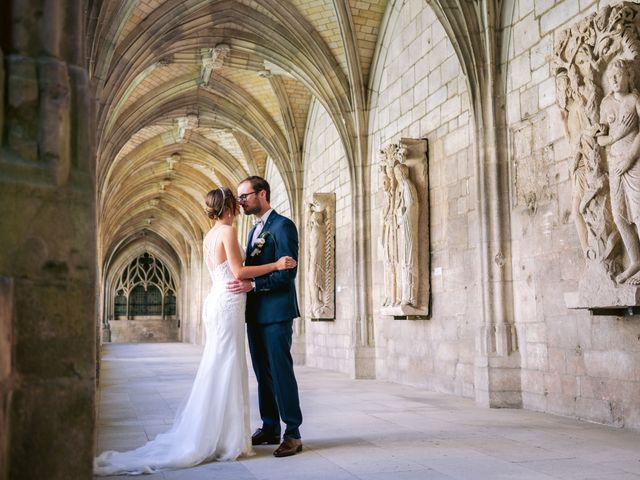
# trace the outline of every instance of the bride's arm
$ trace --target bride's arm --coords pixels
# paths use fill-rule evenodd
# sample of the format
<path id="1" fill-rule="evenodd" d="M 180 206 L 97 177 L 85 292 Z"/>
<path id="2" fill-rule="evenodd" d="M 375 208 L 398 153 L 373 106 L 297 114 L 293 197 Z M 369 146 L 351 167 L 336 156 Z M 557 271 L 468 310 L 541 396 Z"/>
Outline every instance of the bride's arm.
<path id="1" fill-rule="evenodd" d="M 296 262 L 292 257 L 284 256 L 280 258 L 275 262 L 262 265 L 252 266 L 244 266 L 242 257 L 238 243 L 235 228 L 231 227 L 220 232 L 230 268 L 234 276 L 239 280 L 249 279 L 268 274 L 277 270 L 282 270 L 296 267 Z"/>

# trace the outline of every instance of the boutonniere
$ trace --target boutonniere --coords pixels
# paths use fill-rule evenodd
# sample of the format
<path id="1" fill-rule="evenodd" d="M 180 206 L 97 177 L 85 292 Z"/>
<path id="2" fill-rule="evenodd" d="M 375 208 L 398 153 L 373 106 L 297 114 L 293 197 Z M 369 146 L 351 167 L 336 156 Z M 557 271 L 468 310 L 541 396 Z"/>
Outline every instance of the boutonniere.
<path id="1" fill-rule="evenodd" d="M 260 254 L 266 242 L 266 237 L 270 233 L 267 231 L 261 233 L 254 243 L 254 247 L 250 255 L 252 257 Z"/>

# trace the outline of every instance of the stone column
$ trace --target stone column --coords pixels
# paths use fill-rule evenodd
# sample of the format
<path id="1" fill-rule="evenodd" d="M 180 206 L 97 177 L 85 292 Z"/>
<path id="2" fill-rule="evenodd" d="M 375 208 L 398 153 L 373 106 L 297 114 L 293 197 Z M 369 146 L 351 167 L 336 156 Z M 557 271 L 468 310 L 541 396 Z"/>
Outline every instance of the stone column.
<path id="1" fill-rule="evenodd" d="M 433 0 L 434 10 L 451 40 L 465 71 L 472 103 L 477 157 L 475 176 L 477 180 L 481 266 L 482 281 L 481 286 L 482 306 L 476 337 L 475 382 L 475 395 L 477 404 L 489 407 L 520 407 L 522 403 L 520 359 L 515 325 L 513 319 L 513 291 L 512 286 L 508 167 L 506 132 L 505 101 L 502 73 L 500 69 L 500 47 L 503 43 L 504 30 L 499 28 L 501 9 L 494 1 L 459 2 L 458 8 L 450 8 L 449 1 Z"/>
<path id="2" fill-rule="evenodd" d="M 95 293 L 95 247 L 93 97 L 83 51 L 85 2 L 59 2 L 55 0 L 6 0 L 0 8 L 4 26 L 10 26 L 10 33 L 4 37 L 3 51 L 6 87 L 0 90 L 0 118 L 4 118 L 3 136 L 0 142 L 0 276 L 12 278 L 11 293 L 7 293 L 6 282 L 2 282 L 0 305 L 11 302 L 13 313 L 0 312 L 1 345 L 0 405 L 0 477 L 59 480 L 91 478 L 94 447 L 96 346 Z M 4 336 L 5 331 L 14 332 L 8 337 Z M 5 444 L 6 457 L 1 453 Z"/>
<path id="3" fill-rule="evenodd" d="M 13 324 L 14 322 L 14 304 L 13 281 L 7 277 L 0 277 L 0 478 L 8 478 L 8 472 L 5 468 L 8 464 L 7 448 L 8 444 L 8 410 L 11 388 L 11 373 Z"/>

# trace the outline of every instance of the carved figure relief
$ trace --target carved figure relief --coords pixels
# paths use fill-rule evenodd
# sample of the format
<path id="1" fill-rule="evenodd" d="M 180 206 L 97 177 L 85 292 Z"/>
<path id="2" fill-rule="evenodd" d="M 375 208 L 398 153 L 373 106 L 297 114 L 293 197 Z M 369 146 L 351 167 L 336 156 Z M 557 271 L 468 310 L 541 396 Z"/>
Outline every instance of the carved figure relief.
<path id="1" fill-rule="evenodd" d="M 637 90 L 638 84 L 634 74 L 640 68 L 640 5 L 628 1 L 614 6 L 608 6 L 591 15 L 563 33 L 555 48 L 553 65 L 556 81 L 557 102 L 564 122 L 566 137 L 572 148 L 571 169 L 572 179 L 572 208 L 582 249 L 585 255 L 587 268 L 580 295 L 585 300 L 587 296 L 583 291 L 589 290 L 591 297 L 598 295 L 592 291 L 594 282 L 605 280 L 612 283 L 606 288 L 629 286 L 635 293 L 640 283 L 640 236 L 638 227 L 640 220 L 640 137 L 639 133 L 640 99 Z M 617 291 L 615 300 L 602 298 L 596 301 L 607 307 L 619 305 L 637 305 L 637 293 L 626 296 Z"/>
<path id="2" fill-rule="evenodd" d="M 312 320 L 331 320 L 335 318 L 335 193 L 315 193 L 307 207 L 307 266 L 307 313 Z"/>
<path id="3" fill-rule="evenodd" d="M 572 184 L 572 212 L 582 250 L 586 257 L 588 247 L 587 226 L 580 206 L 586 187 L 586 164 L 580 143 L 582 131 L 588 123 L 585 114 L 585 99 L 578 92 L 575 77 L 572 81 L 567 73 L 561 72 L 556 77 L 556 97 L 560 108 L 565 136 L 568 140 L 572 149 L 572 157 L 570 163 L 570 172 Z"/>
<path id="4" fill-rule="evenodd" d="M 383 250 L 385 296 L 383 302 L 383 306 L 395 305 L 397 297 L 397 285 L 395 272 L 397 261 L 396 218 L 394 210 L 394 206 L 396 187 L 396 183 L 395 176 L 389 173 L 387 166 L 381 169 L 382 175 L 382 185 L 384 197 L 384 203 L 382 211 L 381 220 L 382 231 L 381 234 Z"/>
<path id="5" fill-rule="evenodd" d="M 640 97 L 632 84 L 632 64 L 619 58 L 610 65 L 608 75 L 611 91 L 602 101 L 600 112 L 601 121 L 608 134 L 598 136 L 598 144 L 606 146 L 609 177 L 612 214 L 615 223 L 620 233 L 630 261 L 626 269 L 615 277 L 618 283 L 640 284 L 640 242 L 638 229 L 640 224 L 640 164 L 638 160 L 640 152 L 640 133 L 639 128 L 640 106 Z"/>
<path id="6" fill-rule="evenodd" d="M 379 169 L 382 199 L 380 236 L 382 245 L 382 255 L 384 274 L 384 295 L 382 301 L 382 313 L 399 317 L 428 315 L 428 308 L 430 291 L 429 282 L 428 189 L 426 170 L 426 140 L 403 139 L 397 144 L 391 144 L 380 151 Z"/>
<path id="7" fill-rule="evenodd" d="M 417 305 L 418 247 L 418 217 L 419 207 L 416 189 L 409 177 L 408 167 L 404 164 L 399 163 L 394 166 L 394 174 L 397 181 L 397 186 L 395 202 L 395 216 L 398 229 L 397 240 L 399 274 L 400 278 L 399 301 L 401 305 Z"/>

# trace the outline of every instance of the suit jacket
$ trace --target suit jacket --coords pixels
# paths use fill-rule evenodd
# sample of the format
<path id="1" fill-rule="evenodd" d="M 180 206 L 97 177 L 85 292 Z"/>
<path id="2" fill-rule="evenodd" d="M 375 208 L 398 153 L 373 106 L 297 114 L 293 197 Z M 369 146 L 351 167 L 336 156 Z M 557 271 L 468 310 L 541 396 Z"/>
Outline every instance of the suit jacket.
<path id="1" fill-rule="evenodd" d="M 246 316 L 247 323 L 267 324 L 290 321 L 300 316 L 298 307 L 295 284 L 295 279 L 297 272 L 297 268 L 275 271 L 263 276 L 255 278 L 255 290 L 248 293 L 247 299 Z M 259 237 L 264 239 L 265 243 L 258 254 L 251 255 L 255 248 L 252 239 L 255 226 L 251 230 L 248 237 L 245 262 L 247 266 L 264 264 L 273 262 L 283 256 L 288 255 L 298 261 L 298 234 L 296 226 L 290 219 L 279 214 L 275 210 L 270 213 Z"/>

